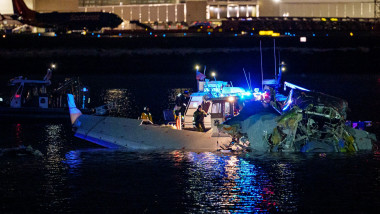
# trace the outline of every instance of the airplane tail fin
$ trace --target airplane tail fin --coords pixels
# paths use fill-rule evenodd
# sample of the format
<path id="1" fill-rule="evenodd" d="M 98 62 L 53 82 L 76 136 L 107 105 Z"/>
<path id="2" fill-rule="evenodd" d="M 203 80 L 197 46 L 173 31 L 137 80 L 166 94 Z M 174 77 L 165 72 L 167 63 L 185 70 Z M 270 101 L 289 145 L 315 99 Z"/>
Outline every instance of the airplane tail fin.
<path id="1" fill-rule="evenodd" d="M 67 94 L 67 98 L 68 104 L 70 115 L 71 123 L 74 124 L 78 117 L 82 115 L 82 112 L 78 109 L 76 108 L 75 99 L 74 101 L 74 96 L 71 94 Z"/>
<path id="2" fill-rule="evenodd" d="M 24 2 L 24 0 L 12 0 L 13 6 L 14 14 L 16 14 L 20 16 L 25 20 L 29 20 L 35 18 L 35 16 L 36 12 L 32 10 L 29 9 Z"/>

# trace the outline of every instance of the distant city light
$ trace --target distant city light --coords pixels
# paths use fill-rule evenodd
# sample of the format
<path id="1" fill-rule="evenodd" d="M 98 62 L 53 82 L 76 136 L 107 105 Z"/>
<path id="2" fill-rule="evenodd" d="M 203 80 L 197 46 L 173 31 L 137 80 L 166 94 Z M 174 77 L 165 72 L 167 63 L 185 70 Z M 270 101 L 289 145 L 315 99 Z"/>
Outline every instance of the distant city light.
<path id="1" fill-rule="evenodd" d="M 231 102 L 233 102 L 235 99 L 235 97 L 231 96 L 229 98 L 228 96 L 228 101 Z"/>
<path id="2" fill-rule="evenodd" d="M 52 63 L 51 66 L 51 68 L 55 69 L 56 68 L 56 64 Z"/>
<path id="3" fill-rule="evenodd" d="M 198 65 L 196 65 L 195 68 L 198 72 L 199 69 L 201 67 Z"/>
<path id="4" fill-rule="evenodd" d="M 0 97 L 0 102 L 3 102 L 3 98 Z"/>
<path id="5" fill-rule="evenodd" d="M 300 42 L 306 42 L 307 40 L 307 38 L 305 37 L 300 37 Z"/>

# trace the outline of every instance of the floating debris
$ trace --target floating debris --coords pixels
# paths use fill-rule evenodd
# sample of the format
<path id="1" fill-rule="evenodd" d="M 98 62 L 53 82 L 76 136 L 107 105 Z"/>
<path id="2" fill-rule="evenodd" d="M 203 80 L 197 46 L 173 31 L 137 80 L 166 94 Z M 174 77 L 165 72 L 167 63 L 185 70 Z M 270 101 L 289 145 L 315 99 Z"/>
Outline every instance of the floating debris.
<path id="1" fill-rule="evenodd" d="M 285 101 L 279 102 L 275 100 L 275 95 L 272 95 L 271 101 L 253 101 L 245 106 L 240 115 L 231 119 L 218 127 L 219 130 L 230 135 L 235 138 L 247 138 L 250 144 L 251 149 L 258 151 L 285 152 L 354 152 L 362 150 L 372 150 L 374 141 L 376 143 L 376 136 L 365 131 L 351 128 L 345 124 L 348 105 L 345 100 L 321 93 L 304 91 L 292 90 Z"/>

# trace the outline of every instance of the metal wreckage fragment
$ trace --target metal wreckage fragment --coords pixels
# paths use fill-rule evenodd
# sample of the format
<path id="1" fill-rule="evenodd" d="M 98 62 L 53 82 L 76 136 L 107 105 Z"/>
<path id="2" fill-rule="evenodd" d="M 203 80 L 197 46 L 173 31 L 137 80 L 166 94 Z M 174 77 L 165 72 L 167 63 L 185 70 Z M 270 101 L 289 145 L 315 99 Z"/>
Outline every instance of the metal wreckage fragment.
<path id="1" fill-rule="evenodd" d="M 257 101 L 248 102 L 239 115 L 227 121 L 218 127 L 219 131 L 230 134 L 235 140 L 229 145 L 225 145 L 222 149 L 241 150 L 269 151 L 276 152 L 353 152 L 363 150 L 372 150 L 373 146 L 376 141 L 376 136 L 365 131 L 351 128 L 345 125 L 346 115 L 348 105 L 345 100 L 318 92 L 309 92 L 292 89 L 285 101 L 279 102 L 276 98 L 275 93 L 271 90 L 273 99 L 268 103 Z"/>

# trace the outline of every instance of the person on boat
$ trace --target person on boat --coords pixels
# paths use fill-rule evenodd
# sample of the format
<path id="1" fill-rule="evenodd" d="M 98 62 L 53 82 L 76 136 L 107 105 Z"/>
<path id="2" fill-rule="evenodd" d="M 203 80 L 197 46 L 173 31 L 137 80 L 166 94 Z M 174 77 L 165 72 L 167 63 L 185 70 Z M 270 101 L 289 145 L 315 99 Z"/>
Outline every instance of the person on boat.
<path id="1" fill-rule="evenodd" d="M 153 121 L 151 113 L 149 111 L 149 107 L 144 107 L 144 110 L 141 115 L 141 120 L 143 120 L 143 124 L 153 124 Z"/>
<path id="2" fill-rule="evenodd" d="M 204 124 L 204 117 L 208 116 L 207 115 L 207 114 L 203 109 L 202 111 L 202 107 L 203 106 L 199 105 L 197 110 L 194 112 L 193 116 L 196 128 L 197 128 L 197 131 L 201 132 L 205 132 L 206 130 Z"/>
<path id="3" fill-rule="evenodd" d="M 175 115 L 177 118 L 180 112 L 183 117 L 190 98 L 190 95 L 188 91 L 186 89 L 183 93 L 178 96 L 175 102 L 176 103 L 175 110 Z"/>

